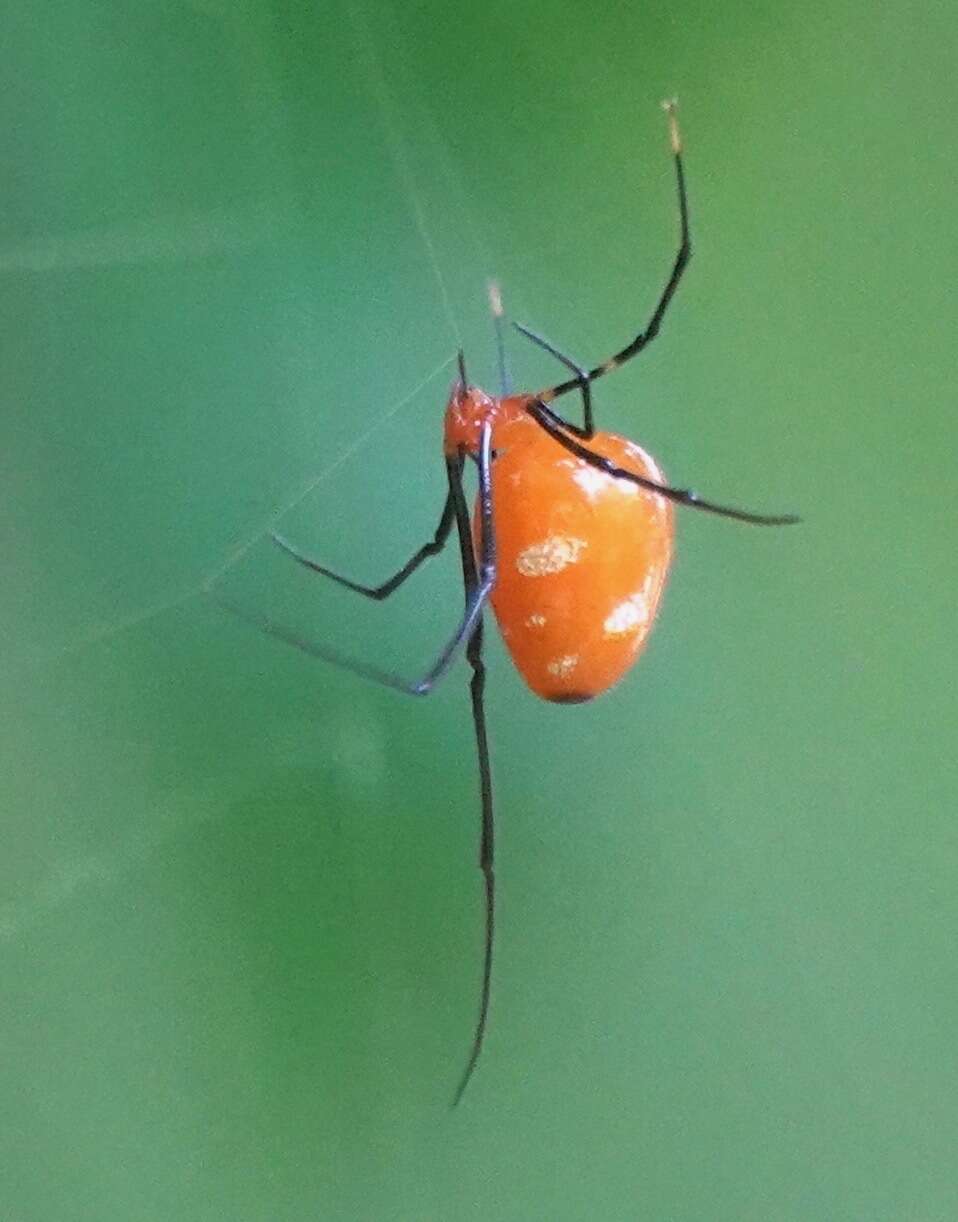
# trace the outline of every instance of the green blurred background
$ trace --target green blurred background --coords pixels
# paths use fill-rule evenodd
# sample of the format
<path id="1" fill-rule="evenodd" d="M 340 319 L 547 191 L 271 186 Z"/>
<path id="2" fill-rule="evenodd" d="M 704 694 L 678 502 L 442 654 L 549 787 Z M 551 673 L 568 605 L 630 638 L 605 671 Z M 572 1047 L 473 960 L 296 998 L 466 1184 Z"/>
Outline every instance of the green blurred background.
<path id="1" fill-rule="evenodd" d="M 956 15 L 947 3 L 687 4 L 320 4 L 209 0 L 66 3 L 6 6 L 1 23 L 0 424 L 4 528 L 0 926 L 0 1217 L 5 1222 L 279 1220 L 955 1219 L 958 1215 L 955 416 Z M 553 708 L 525 693 L 497 639 L 489 650 L 499 836 L 500 920 L 492 1023 L 482 1066 L 458 1112 L 448 1110 L 475 1018 L 481 936 L 476 786 L 464 667 L 428 702 L 408 702 L 302 658 L 230 617 L 201 592 L 214 573 L 231 599 L 412 674 L 428 660 L 460 607 L 454 548 L 385 607 L 362 603 L 285 562 L 262 535 L 280 509 L 286 534 L 361 578 L 383 576 L 431 532 L 443 495 L 439 419 L 460 335 L 477 379 L 495 382 L 484 282 L 498 275 L 511 311 L 590 363 L 626 340 L 646 318 L 675 250 L 674 199 L 661 97 L 680 95 L 697 256 L 658 344 L 596 393 L 601 423 L 639 439 L 677 480 L 734 503 L 804 512 L 802 528 L 768 533 L 687 512 L 661 621 L 641 665 L 618 690 L 590 707 Z M 511 345 L 520 385 L 555 377 L 540 353 Z"/>

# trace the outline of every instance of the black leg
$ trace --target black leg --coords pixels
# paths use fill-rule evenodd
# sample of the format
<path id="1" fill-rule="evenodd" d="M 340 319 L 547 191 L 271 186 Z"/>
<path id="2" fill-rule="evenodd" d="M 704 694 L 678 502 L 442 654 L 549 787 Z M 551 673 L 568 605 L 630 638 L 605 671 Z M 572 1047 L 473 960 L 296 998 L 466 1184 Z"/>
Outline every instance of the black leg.
<path id="1" fill-rule="evenodd" d="M 452 495 L 450 491 L 447 496 L 440 520 L 432 540 L 423 545 L 394 575 L 378 586 L 366 586 L 355 582 L 325 567 L 303 553 L 274 531 L 271 535 L 273 541 L 298 562 L 311 570 L 327 577 L 339 584 L 364 596 L 378 601 L 388 598 L 428 558 L 439 553 L 446 544 L 454 519 Z"/>
<path id="2" fill-rule="evenodd" d="M 485 893 L 485 931 L 482 978 L 479 1009 L 470 1055 L 453 1099 L 453 1107 L 458 1105 L 476 1067 L 482 1048 L 489 1010 L 493 955 L 495 896 L 494 860 L 494 820 L 490 760 L 484 709 L 485 667 L 482 659 L 483 625 L 480 617 L 471 635 L 467 647 L 467 658 L 473 671 L 470 689 L 480 782 L 481 810 L 481 828 L 479 865 L 483 874 Z M 479 490 L 482 550 L 477 574 L 468 514 L 457 515 L 459 530 L 464 581 L 468 600 L 471 587 L 481 587 L 484 573 L 495 573 L 495 560 L 490 467 L 491 451 L 487 445 L 482 445 L 479 457 Z"/>
<path id="3" fill-rule="evenodd" d="M 562 353 L 546 339 L 522 324 L 514 322 L 513 326 L 535 344 L 551 354 L 576 375 L 576 383 L 581 389 L 583 408 L 583 426 L 579 427 L 561 416 L 547 407 L 544 409 L 554 422 L 579 437 L 586 440 L 590 439 L 595 433 L 591 398 L 590 375 L 586 369 Z"/>
<path id="4" fill-rule="evenodd" d="M 446 459 L 449 484 L 448 512 L 457 525 L 463 571 L 465 606 L 461 624 L 431 669 L 417 683 L 409 683 L 396 676 L 360 663 L 326 647 L 315 644 L 266 618 L 218 598 L 221 604 L 261 630 L 306 653 L 384 685 L 413 695 L 427 694 L 447 670 L 465 639 L 467 658 L 473 670 L 470 692 L 480 780 L 481 828 L 479 863 L 485 882 L 485 928 L 482 980 L 478 1017 L 468 1062 L 455 1094 L 453 1106 L 459 1103 L 478 1061 L 486 1029 L 490 1000 L 494 931 L 494 823 L 490 759 L 484 711 L 485 668 L 482 658 L 483 629 L 482 609 L 495 580 L 496 565 L 491 482 L 491 425 L 483 426 L 478 457 L 481 547 L 478 566 L 474 552 L 469 514 L 462 486 L 463 455 Z"/>
<path id="5" fill-rule="evenodd" d="M 481 828 L 479 866 L 483 874 L 485 893 L 485 933 L 481 990 L 478 1016 L 469 1057 L 454 1097 L 453 1106 L 458 1105 L 472 1076 L 481 1052 L 489 1011 L 493 955 L 495 902 L 494 849 L 494 819 L 490 761 L 484 709 L 485 668 L 482 658 L 483 626 L 481 620 L 467 646 L 467 657 L 473 669 L 470 691 L 480 779 L 481 809 Z"/>
<path id="6" fill-rule="evenodd" d="M 393 673 L 357 661 L 332 648 L 317 644 L 264 616 L 217 597 L 221 604 L 262 631 L 308 654 L 372 681 L 410 695 L 426 695 L 447 672 L 472 634 L 495 580 L 495 556 L 492 532 L 490 467 L 491 459 L 491 426 L 486 424 L 481 435 L 479 460 L 481 500 L 488 510 L 483 512 L 482 550 L 478 581 L 468 595 L 465 610 L 457 628 L 433 664 L 419 680 L 409 681 Z M 446 459 L 449 488 L 455 516 L 458 522 L 463 514 L 468 515 L 462 484 L 463 457 L 459 455 Z"/>
<path id="7" fill-rule="evenodd" d="M 426 559 L 441 552 L 447 542 L 454 518 L 453 494 L 451 484 L 433 540 L 423 545 L 394 575 L 378 586 L 367 586 L 353 581 L 325 567 L 301 551 L 276 532 L 271 532 L 272 540 L 298 562 L 308 568 L 363 596 L 379 601 L 387 598 L 406 581 Z M 464 390 L 468 386 L 463 349 L 459 348 L 457 355 L 460 389 Z"/>
<path id="8" fill-rule="evenodd" d="M 590 450 L 579 441 L 569 436 L 555 422 L 541 404 L 534 402 L 528 409 L 535 420 L 550 436 L 571 453 L 614 478 L 624 479 L 677 503 L 725 517 L 753 524 L 773 526 L 795 524 L 802 520 L 795 514 L 765 515 L 721 505 L 705 500 L 692 490 L 676 488 L 661 484 L 620 467 L 607 458 Z"/>
<path id="9" fill-rule="evenodd" d="M 588 377 L 591 381 L 614 370 L 637 354 L 657 336 L 663 318 L 691 256 L 692 250 L 690 238 L 688 206 L 682 158 L 682 146 L 674 101 L 662 103 L 669 116 L 670 138 L 675 167 L 680 224 L 680 244 L 670 276 L 647 325 L 632 341 L 606 361 L 589 371 Z M 539 398 L 546 403 L 581 386 L 581 379 L 577 376 L 546 391 Z"/>

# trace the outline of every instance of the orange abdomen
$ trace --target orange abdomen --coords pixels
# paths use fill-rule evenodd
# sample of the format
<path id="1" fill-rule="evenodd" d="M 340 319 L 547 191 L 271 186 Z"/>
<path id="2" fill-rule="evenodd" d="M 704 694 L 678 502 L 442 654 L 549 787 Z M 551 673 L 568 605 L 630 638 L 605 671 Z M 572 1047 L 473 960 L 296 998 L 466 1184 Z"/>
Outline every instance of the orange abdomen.
<path id="1" fill-rule="evenodd" d="M 516 666 L 531 689 L 545 699 L 562 702 L 586 701 L 615 685 L 637 659 L 651 631 L 668 572 L 673 540 L 672 504 L 663 497 L 603 473 L 567 451 L 530 420 L 495 431 L 492 476 L 497 577 L 491 600 L 501 631 Z M 653 459 L 634 443 L 609 433 L 597 433 L 587 445 L 626 469 L 661 483 L 665 479 Z"/>

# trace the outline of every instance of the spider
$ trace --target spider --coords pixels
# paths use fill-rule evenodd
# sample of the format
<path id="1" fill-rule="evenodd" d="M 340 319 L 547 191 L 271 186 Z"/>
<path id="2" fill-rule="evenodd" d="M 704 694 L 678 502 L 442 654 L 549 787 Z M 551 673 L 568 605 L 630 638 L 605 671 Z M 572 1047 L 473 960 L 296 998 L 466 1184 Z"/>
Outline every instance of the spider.
<path id="1" fill-rule="evenodd" d="M 674 503 L 758 526 L 782 526 L 800 521 L 795 514 L 766 515 L 719 504 L 669 484 L 654 459 L 632 441 L 595 429 L 591 385 L 642 352 L 654 340 L 691 256 L 688 206 L 676 102 L 664 101 L 676 178 L 680 241 L 671 272 L 645 328 L 610 358 L 590 369 L 571 359 L 530 328 L 514 322 L 517 331 L 564 365 L 570 377 L 538 393 L 510 394 L 504 355 L 502 302 L 494 285 L 491 292 L 503 394 L 492 396 L 468 381 L 463 351 L 445 410 L 443 452 L 448 490 L 435 533 L 393 575 L 377 586 L 364 585 L 329 569 L 274 532 L 274 542 L 304 567 L 372 600 L 386 600 L 430 557 L 440 552 L 456 528 L 466 605 L 454 631 L 425 675 L 410 681 L 303 638 L 266 617 L 238 612 L 262 630 L 306 653 L 409 695 L 426 696 L 463 652 L 471 669 L 470 693 L 480 781 L 481 823 L 479 862 L 485 885 L 485 934 L 479 1007 L 470 1052 L 452 1102 L 458 1104 L 477 1064 L 487 1026 L 491 988 L 495 910 L 493 788 L 484 704 L 483 611 L 490 602 L 514 664 L 533 693 L 549 701 L 572 704 L 591 700 L 616 684 L 639 657 L 655 619 L 672 555 Z M 477 466 L 478 494 L 471 518 L 462 481 L 467 459 Z M 561 416 L 551 405 L 573 391 L 581 401 L 581 423 Z"/>

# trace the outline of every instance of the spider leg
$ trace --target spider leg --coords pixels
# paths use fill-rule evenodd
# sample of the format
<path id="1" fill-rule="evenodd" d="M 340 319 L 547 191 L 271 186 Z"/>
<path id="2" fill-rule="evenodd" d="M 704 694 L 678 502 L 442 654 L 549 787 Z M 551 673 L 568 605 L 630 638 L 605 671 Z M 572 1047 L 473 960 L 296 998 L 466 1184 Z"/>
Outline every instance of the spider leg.
<path id="1" fill-rule="evenodd" d="M 670 142 L 675 166 L 677 195 L 680 225 L 680 243 L 671 272 L 657 304 L 646 326 L 631 342 L 588 373 L 588 379 L 592 381 L 616 369 L 643 350 L 658 334 L 661 323 L 692 254 L 689 223 L 689 213 L 682 157 L 682 143 L 677 120 L 675 100 L 662 103 L 669 117 Z M 577 376 L 544 392 L 539 398 L 546 403 L 581 386 L 581 377 Z"/>
<path id="2" fill-rule="evenodd" d="M 624 479 L 677 503 L 721 516 L 753 524 L 774 526 L 796 524 L 801 520 L 796 514 L 766 515 L 715 503 L 700 497 L 694 490 L 677 488 L 662 484 L 620 467 L 605 456 L 597 454 L 574 438 L 567 435 L 554 421 L 542 404 L 534 401 L 527 409 L 543 430 L 568 451 L 597 469 L 615 478 Z"/>
<path id="3" fill-rule="evenodd" d="M 379 601 L 386 599 L 407 580 L 426 559 L 441 552 L 447 542 L 454 520 L 453 495 L 449 490 L 433 539 L 422 545 L 396 573 L 378 586 L 367 586 L 338 574 L 304 553 L 277 533 L 273 532 L 271 536 L 274 542 L 301 565 L 332 580 L 348 589 L 371 599 Z"/>
<path id="4" fill-rule="evenodd" d="M 463 454 L 447 458 L 449 494 L 440 527 L 447 517 L 457 525 L 463 573 L 465 605 L 461 622 L 429 671 L 419 680 L 411 683 L 387 671 L 361 663 L 330 648 L 315 643 L 266 617 L 216 597 L 225 607 L 260 630 L 309 655 L 348 670 L 374 682 L 413 695 L 426 695 L 447 671 L 464 643 L 473 674 L 470 684 L 471 703 L 480 780 L 481 824 L 479 863 L 485 886 L 485 925 L 483 963 L 479 1010 L 469 1058 L 453 1099 L 453 1107 L 458 1104 L 475 1069 L 482 1047 L 488 1018 L 492 975 L 495 896 L 494 859 L 494 826 L 491 770 L 484 707 L 485 667 L 482 658 L 483 630 L 482 611 L 495 580 L 496 571 L 491 482 L 491 424 L 483 425 L 478 456 L 481 554 L 476 562 L 469 515 L 462 484 Z M 356 589 L 355 584 L 340 579 L 341 583 Z M 412 572 L 413 560 L 405 568 Z"/>
<path id="5" fill-rule="evenodd" d="M 545 411 L 554 422 L 584 440 L 590 439 L 595 433 L 590 384 L 591 375 L 586 369 L 557 349 L 551 342 L 524 325 L 513 321 L 513 327 L 538 346 L 548 352 L 576 375 L 575 384 L 580 387 L 583 407 L 583 427 L 577 426 L 546 406 Z M 546 396 L 555 393 L 546 391 Z"/>
<path id="6" fill-rule="evenodd" d="M 314 642 L 266 616 L 249 610 L 216 595 L 221 605 L 260 630 L 309 655 L 349 671 L 369 680 L 410 695 L 426 695 L 447 672 L 472 634 L 495 580 L 495 559 L 492 532 L 489 469 L 491 462 L 491 426 L 487 423 L 483 428 L 480 443 L 480 476 L 484 470 L 489 513 L 483 515 L 483 552 L 480 563 L 478 581 L 467 593 L 466 607 L 456 629 L 434 662 L 421 678 L 410 681 L 394 673 L 356 660 L 331 647 Z M 459 454 L 446 458 L 450 495 L 456 520 L 461 523 L 462 514 L 469 520 L 462 484 L 463 456 Z"/>
<path id="7" fill-rule="evenodd" d="M 475 1069 L 482 1049 L 489 1011 L 493 957 L 495 896 L 494 855 L 494 819 L 490 759 L 484 707 L 485 667 L 482 659 L 483 623 L 480 617 L 469 638 L 466 654 L 473 671 L 470 693 L 480 781 L 481 823 L 479 866 L 483 875 L 485 894 L 485 928 L 482 979 L 478 1014 L 469 1057 L 453 1099 L 453 1107 L 458 1105 Z M 481 555 L 477 572 L 468 514 L 464 512 L 457 516 L 467 603 L 473 588 L 481 588 L 485 573 L 495 572 L 495 562 L 490 465 L 492 448 L 487 439 L 489 428 L 487 424 L 484 428 L 478 457 Z"/>

